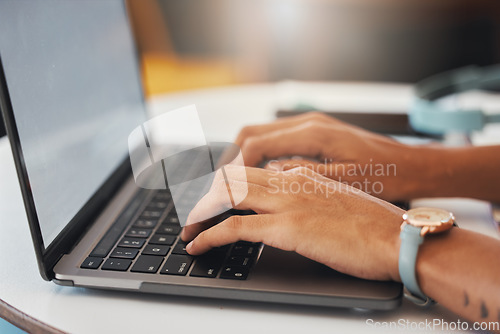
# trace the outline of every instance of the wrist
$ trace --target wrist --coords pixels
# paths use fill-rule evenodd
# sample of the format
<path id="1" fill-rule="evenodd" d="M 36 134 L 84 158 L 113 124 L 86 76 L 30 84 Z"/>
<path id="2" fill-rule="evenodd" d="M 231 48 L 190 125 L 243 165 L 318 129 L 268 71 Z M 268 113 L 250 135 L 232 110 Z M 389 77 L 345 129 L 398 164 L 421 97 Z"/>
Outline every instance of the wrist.
<path id="1" fill-rule="evenodd" d="M 402 217 L 405 211 L 399 208 L 392 211 L 390 215 L 387 219 L 386 224 L 391 227 L 389 234 L 385 239 L 387 243 L 387 250 L 386 255 L 389 277 L 394 281 L 401 282 L 399 271 L 399 254 L 401 242 L 400 235 L 400 226 L 403 220 Z"/>
<path id="2" fill-rule="evenodd" d="M 436 254 L 441 254 L 445 252 L 449 253 L 451 249 L 456 248 L 456 241 L 454 244 L 454 239 L 463 232 L 457 227 L 443 233 L 432 235 L 428 235 L 420 248 L 416 263 L 416 273 L 420 288 L 427 296 L 434 296 L 436 292 L 432 289 L 436 287 L 432 282 L 436 280 L 435 276 L 440 277 L 439 270 L 436 271 L 436 262 L 439 261 L 440 263 L 438 267 L 442 268 L 448 265 L 450 260 L 445 258 L 436 257 Z M 438 286 L 442 286 L 446 283 L 444 281 L 442 285 L 438 284 Z"/>
<path id="3" fill-rule="evenodd" d="M 445 235 L 455 225 L 454 216 L 451 212 L 442 209 L 422 207 L 407 211 L 403 217 L 403 222 L 400 235 L 401 241 L 399 256 L 399 271 L 402 283 L 406 286 L 405 295 L 417 304 L 424 305 L 428 305 L 433 303 L 426 293 L 422 291 L 420 281 L 418 278 L 418 262 L 424 257 L 423 244 L 432 244 L 432 237 L 436 235 Z"/>
<path id="4" fill-rule="evenodd" d="M 402 156 L 401 170 L 402 170 L 402 192 L 403 199 L 408 200 L 416 198 L 446 196 L 445 192 L 449 187 L 455 177 L 456 172 L 455 167 L 457 164 L 455 150 L 440 146 L 410 146 Z"/>

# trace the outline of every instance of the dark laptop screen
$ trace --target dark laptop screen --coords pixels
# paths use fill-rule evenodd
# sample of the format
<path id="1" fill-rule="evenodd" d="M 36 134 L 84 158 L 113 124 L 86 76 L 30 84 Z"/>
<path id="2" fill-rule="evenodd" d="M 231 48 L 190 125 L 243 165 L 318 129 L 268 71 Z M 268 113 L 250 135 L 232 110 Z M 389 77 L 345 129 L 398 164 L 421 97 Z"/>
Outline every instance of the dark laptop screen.
<path id="1" fill-rule="evenodd" d="M 30 1 L 2 0 L 0 4 L 0 51 L 24 158 L 45 247 L 49 245 L 67 224 L 127 156 L 127 137 L 132 130 L 144 121 L 145 116 L 134 45 L 123 2 L 119 0 L 95 1 L 37 0 Z"/>

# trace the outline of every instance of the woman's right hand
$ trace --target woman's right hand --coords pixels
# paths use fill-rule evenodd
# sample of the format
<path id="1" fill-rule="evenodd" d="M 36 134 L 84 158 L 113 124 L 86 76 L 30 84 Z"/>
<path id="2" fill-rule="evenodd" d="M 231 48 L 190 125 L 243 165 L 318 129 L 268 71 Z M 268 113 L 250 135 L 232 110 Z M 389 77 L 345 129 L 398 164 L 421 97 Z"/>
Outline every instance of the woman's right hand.
<path id="1" fill-rule="evenodd" d="M 262 242 L 270 246 L 297 253 L 344 273 L 367 279 L 386 280 L 399 280 L 398 263 L 400 225 L 402 221 L 403 210 L 391 204 L 351 187 L 321 176 L 307 168 L 296 168 L 283 172 L 279 172 L 255 168 L 228 165 L 217 172 L 209 192 L 201 199 L 190 213 L 181 236 L 184 241 L 191 241 L 186 249 L 191 255 L 200 255 L 214 248 L 242 240 L 254 242 Z M 241 198 L 233 207 L 242 210 L 253 210 L 257 215 L 234 215 L 217 224 L 217 220 L 205 220 L 219 212 L 232 208 L 233 204 L 227 194 L 227 188 L 231 189 L 232 198 Z"/>

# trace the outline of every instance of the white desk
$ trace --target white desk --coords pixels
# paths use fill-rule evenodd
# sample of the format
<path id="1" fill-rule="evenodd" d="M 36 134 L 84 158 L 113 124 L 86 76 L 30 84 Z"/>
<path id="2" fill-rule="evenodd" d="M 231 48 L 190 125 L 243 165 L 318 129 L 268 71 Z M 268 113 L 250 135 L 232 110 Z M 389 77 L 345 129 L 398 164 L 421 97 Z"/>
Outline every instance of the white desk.
<path id="1" fill-rule="evenodd" d="M 374 312 L 339 309 L 327 309 L 217 300 L 210 300 L 85 289 L 59 286 L 42 280 L 39 274 L 9 145 L 4 137 L 0 143 L 0 300 L 10 305 L 0 304 L 0 315 L 11 320 L 16 318 L 15 308 L 21 312 L 17 316 L 31 317 L 41 322 L 40 326 L 28 321 L 24 323 L 33 331 L 46 325 L 72 333 L 191 333 L 265 333 L 329 333 L 340 332 L 344 333 L 365 332 L 370 329 L 365 322 L 368 318 L 378 321 L 397 321 L 401 319 L 418 322 L 427 320 L 440 319 L 450 322 L 458 320 L 456 316 L 439 305 L 425 311 L 404 300 L 402 307 L 390 312 Z M 208 138 L 214 141 L 232 140 L 243 124 L 271 121 L 276 107 L 287 107 L 293 94 L 302 95 L 299 88 L 288 83 L 283 85 L 261 85 L 214 89 L 159 98 L 151 102 L 153 113 L 169 110 L 179 106 L 196 103 Z M 319 102 L 338 104 L 343 110 L 356 109 L 366 110 L 366 106 L 382 104 L 387 105 L 386 111 L 404 109 L 409 100 L 410 91 L 408 86 L 352 85 L 326 85 L 312 86 L 312 93 L 327 89 L 333 93 L 326 98 L 318 94 Z M 465 200 L 444 200 L 436 203 L 454 211 L 461 226 L 472 227 L 479 226 L 484 233 L 495 234 L 488 203 Z M 312 96 L 307 102 L 317 103 Z"/>

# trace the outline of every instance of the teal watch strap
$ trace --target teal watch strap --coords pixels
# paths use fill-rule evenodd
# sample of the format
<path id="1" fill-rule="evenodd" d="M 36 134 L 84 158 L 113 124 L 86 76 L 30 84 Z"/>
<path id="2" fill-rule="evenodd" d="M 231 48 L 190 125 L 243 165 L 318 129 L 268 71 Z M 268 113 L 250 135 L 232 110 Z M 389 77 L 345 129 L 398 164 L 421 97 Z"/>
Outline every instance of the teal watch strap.
<path id="1" fill-rule="evenodd" d="M 399 256 L 399 272 L 402 282 L 407 290 L 417 299 L 421 299 L 420 304 L 427 303 L 429 299 L 420 289 L 417 281 L 416 272 L 416 262 L 419 246 L 423 243 L 424 237 L 420 236 L 421 227 L 417 227 L 407 224 L 405 224 L 400 234 L 401 242 Z"/>

